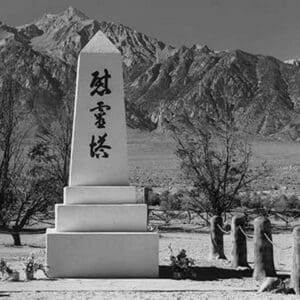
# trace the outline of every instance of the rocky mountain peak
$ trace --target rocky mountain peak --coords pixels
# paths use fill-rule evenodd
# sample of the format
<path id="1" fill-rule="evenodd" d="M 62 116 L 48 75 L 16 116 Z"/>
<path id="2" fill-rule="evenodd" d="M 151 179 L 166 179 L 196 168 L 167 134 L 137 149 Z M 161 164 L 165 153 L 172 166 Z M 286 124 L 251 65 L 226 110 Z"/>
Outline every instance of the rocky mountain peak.
<path id="1" fill-rule="evenodd" d="M 27 25 L 19 26 L 17 28 L 18 32 L 22 34 L 29 40 L 37 36 L 39 36 L 43 34 L 43 31 L 38 28 L 35 24 L 25 24 Z"/>
<path id="2" fill-rule="evenodd" d="M 14 27 L 4 24 L 6 23 L 1 22 L 0 25 L 0 45 L 5 45 L 13 41 L 14 42 L 25 44 L 27 44 L 29 40 L 28 39 L 24 34 L 24 33 L 19 31 Z"/>
<path id="3" fill-rule="evenodd" d="M 206 45 L 205 45 L 196 44 L 192 46 L 191 49 L 194 50 L 199 51 L 203 53 L 208 54 L 212 52 L 214 52 Z"/>
<path id="4" fill-rule="evenodd" d="M 64 11 L 59 15 L 64 16 L 66 16 L 69 20 L 76 19 L 85 20 L 89 19 L 83 12 L 71 6 Z"/>
<path id="5" fill-rule="evenodd" d="M 73 7 L 69 7 L 64 11 L 58 14 L 45 15 L 34 24 L 42 31 L 42 34 L 31 39 L 31 46 L 37 51 L 42 52 L 54 57 L 61 59 L 66 62 L 75 65 L 77 60 L 77 57 L 80 51 L 85 45 L 100 28 L 99 22 L 89 19 L 84 13 Z"/>
<path id="6" fill-rule="evenodd" d="M 290 59 L 283 61 L 287 64 L 294 65 L 296 66 L 300 66 L 300 58 L 295 58 L 297 59 Z"/>
<path id="7" fill-rule="evenodd" d="M 134 69 L 138 68 L 140 70 L 144 69 L 150 66 L 155 60 L 167 58 L 174 48 L 156 39 L 139 32 L 121 24 L 117 24 L 113 22 L 100 21 L 89 19 L 84 13 L 73 7 L 70 7 L 57 15 L 45 15 L 34 24 L 44 33 L 39 36 L 34 37 L 31 41 L 32 46 L 36 50 L 59 58 L 73 65 L 75 65 L 80 51 L 99 29 L 107 35 L 107 36 L 119 50 L 123 54 L 125 66 L 130 72 L 133 79 L 136 75 Z"/>

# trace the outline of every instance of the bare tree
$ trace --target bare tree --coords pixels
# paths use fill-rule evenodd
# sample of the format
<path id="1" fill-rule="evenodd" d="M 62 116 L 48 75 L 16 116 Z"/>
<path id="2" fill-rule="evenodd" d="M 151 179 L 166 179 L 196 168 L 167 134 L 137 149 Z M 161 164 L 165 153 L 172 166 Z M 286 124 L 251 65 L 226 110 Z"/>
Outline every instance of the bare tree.
<path id="1" fill-rule="evenodd" d="M 21 245 L 20 233 L 24 231 L 33 232 L 41 232 L 41 229 L 23 229 L 26 227 L 30 227 L 35 224 L 39 224 L 46 219 L 53 217 L 52 213 L 52 209 L 55 199 L 52 192 L 53 187 L 53 183 L 51 179 L 47 178 L 36 177 L 31 174 L 30 164 L 25 164 L 23 169 L 19 171 L 22 173 L 17 176 L 13 177 L 12 196 L 9 208 L 6 209 L 5 218 L 5 226 L 0 229 L 4 229 L 12 235 L 14 241 L 14 245 Z"/>
<path id="2" fill-rule="evenodd" d="M 233 117 L 233 111 L 226 106 L 223 115 L 217 118 L 212 112 L 207 111 L 198 113 L 185 111 L 179 116 L 167 122 L 175 140 L 177 149 L 176 153 L 181 163 L 181 168 L 187 180 L 193 187 L 190 193 L 191 199 L 190 208 L 198 212 L 208 212 L 220 217 L 238 203 L 240 192 L 249 188 L 251 184 L 269 174 L 269 168 L 264 164 L 256 168 L 250 168 L 250 162 L 252 155 L 252 149 L 247 134 L 238 130 Z M 223 241 L 218 236 L 222 234 L 220 226 L 213 226 L 219 231 L 213 236 L 217 236 L 217 240 Z M 213 245 L 217 241 L 212 241 Z"/>
<path id="3" fill-rule="evenodd" d="M 1 83 L 1 90 L 0 99 L 1 103 L 0 120 L 0 145 L 1 149 L 0 174 L 0 219 L 1 225 L 4 225 L 6 219 L 5 217 L 6 211 L 11 204 L 12 200 L 11 179 L 11 175 L 15 173 L 14 167 L 17 165 L 12 162 L 16 162 L 20 156 L 20 145 L 23 138 L 22 133 L 17 133 L 18 116 L 16 111 L 17 105 L 17 97 L 20 88 L 16 82 L 9 76 L 5 75 Z"/>
<path id="4" fill-rule="evenodd" d="M 35 168 L 35 172 L 43 174 L 48 178 L 52 178 L 53 183 L 56 187 L 56 196 L 58 199 L 62 199 L 62 195 L 63 187 L 68 185 L 69 166 L 71 146 L 73 109 L 73 95 L 71 95 L 62 99 L 62 105 L 55 121 L 52 122 L 49 127 L 44 129 L 42 134 L 37 135 L 37 142 L 30 151 L 30 158 L 36 162 Z"/>
<path id="5" fill-rule="evenodd" d="M 29 225 L 39 214 L 43 214 L 47 212 L 49 200 L 44 178 L 32 176 L 31 172 L 33 167 L 32 161 L 28 160 L 27 154 L 27 138 L 32 126 L 30 118 L 26 117 L 26 112 L 22 106 L 21 97 L 22 91 L 21 87 L 15 79 L 10 75 L 4 74 L 1 84 L 0 99 L 1 104 L 0 123 L 0 185 L 0 230 L 11 234 L 14 240 L 15 245 L 21 245 L 20 233 L 25 226 Z"/>

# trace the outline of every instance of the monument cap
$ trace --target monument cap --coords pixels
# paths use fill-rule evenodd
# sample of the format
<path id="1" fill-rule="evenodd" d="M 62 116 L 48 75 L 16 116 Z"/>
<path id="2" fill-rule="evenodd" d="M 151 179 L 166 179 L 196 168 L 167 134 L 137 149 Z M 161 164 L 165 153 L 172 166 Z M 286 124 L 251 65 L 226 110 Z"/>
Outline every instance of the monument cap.
<path id="1" fill-rule="evenodd" d="M 81 53 L 115 53 L 120 54 L 119 50 L 115 47 L 105 34 L 100 30 L 99 30 L 85 46 L 81 51 Z"/>

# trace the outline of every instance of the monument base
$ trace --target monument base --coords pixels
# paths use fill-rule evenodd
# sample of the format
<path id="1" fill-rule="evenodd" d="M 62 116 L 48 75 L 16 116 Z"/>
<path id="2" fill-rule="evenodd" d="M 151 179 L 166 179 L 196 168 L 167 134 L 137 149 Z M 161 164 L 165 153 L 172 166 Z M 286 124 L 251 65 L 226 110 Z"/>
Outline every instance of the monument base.
<path id="1" fill-rule="evenodd" d="M 100 205 L 92 204 L 85 204 L 87 205 L 80 204 L 72 205 L 56 204 L 55 208 L 55 227 L 58 232 L 147 232 L 147 205 L 143 204 L 98 204 Z"/>
<path id="2" fill-rule="evenodd" d="M 47 264 L 49 268 L 49 276 L 56 278 L 153 278 L 158 277 L 158 259 L 159 255 L 158 250 L 158 234 L 150 232 L 58 232 L 54 229 L 48 229 L 46 234 L 47 250 Z"/>

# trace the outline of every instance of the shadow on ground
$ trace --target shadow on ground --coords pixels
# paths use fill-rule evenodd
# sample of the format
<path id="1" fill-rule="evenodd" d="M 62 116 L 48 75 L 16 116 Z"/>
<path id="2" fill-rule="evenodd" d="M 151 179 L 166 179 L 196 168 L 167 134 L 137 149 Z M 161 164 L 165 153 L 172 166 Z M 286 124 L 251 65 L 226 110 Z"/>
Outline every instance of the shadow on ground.
<path id="1" fill-rule="evenodd" d="M 231 269 L 220 268 L 212 266 L 210 267 L 194 267 L 191 269 L 195 272 L 196 276 L 194 280 L 201 281 L 212 281 L 220 279 L 234 279 L 251 278 L 253 273 L 253 269 L 245 269 L 241 270 Z M 169 279 L 173 279 L 172 274 L 172 268 L 169 266 L 159 266 L 159 278 Z M 284 280 L 290 277 L 290 276 L 286 274 L 278 273 L 277 277 Z"/>
<path id="2" fill-rule="evenodd" d="M 251 277 L 252 275 L 253 270 L 249 269 L 242 270 L 228 269 L 213 267 L 194 267 L 192 268 L 196 275 L 196 278 L 193 280 L 206 281 L 211 281 L 221 279 L 230 279 L 235 278 L 240 279 L 246 277 Z M 162 278 L 172 278 L 172 270 L 170 266 L 160 266 L 159 269 L 159 277 Z"/>
<path id="3" fill-rule="evenodd" d="M 4 293 L 0 292 L 0 297 L 10 297 L 10 294 L 6 293 Z"/>

